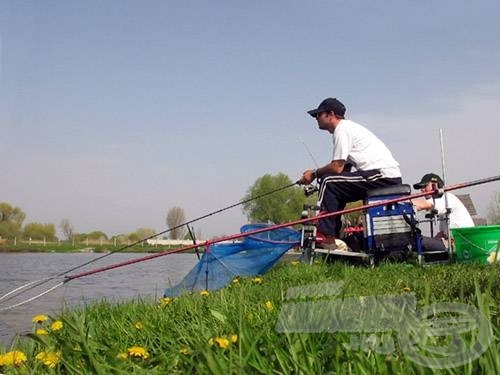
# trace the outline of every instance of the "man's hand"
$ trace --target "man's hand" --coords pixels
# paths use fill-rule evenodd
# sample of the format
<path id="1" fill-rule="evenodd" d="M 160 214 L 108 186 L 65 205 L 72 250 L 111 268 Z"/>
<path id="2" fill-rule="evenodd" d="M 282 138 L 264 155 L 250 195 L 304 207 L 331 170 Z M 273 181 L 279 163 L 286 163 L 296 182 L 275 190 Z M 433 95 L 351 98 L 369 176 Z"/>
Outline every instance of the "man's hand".
<path id="1" fill-rule="evenodd" d="M 414 199 L 410 201 L 416 210 L 417 211 L 426 210 L 430 210 L 434 208 L 433 204 L 425 199 Z"/>
<path id="2" fill-rule="evenodd" d="M 312 170 L 307 170 L 303 173 L 302 177 L 299 180 L 299 184 L 303 185 L 307 185 L 314 181 L 315 177 L 316 179 L 315 172 Z"/>

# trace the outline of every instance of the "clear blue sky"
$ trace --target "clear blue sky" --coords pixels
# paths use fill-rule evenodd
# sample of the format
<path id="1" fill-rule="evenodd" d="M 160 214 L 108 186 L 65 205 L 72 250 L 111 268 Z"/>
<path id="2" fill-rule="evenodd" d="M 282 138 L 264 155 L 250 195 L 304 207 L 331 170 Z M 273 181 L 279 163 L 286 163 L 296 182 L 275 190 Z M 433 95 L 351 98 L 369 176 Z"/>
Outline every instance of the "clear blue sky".
<path id="1" fill-rule="evenodd" d="M 27 215 L 26 222 L 58 223 L 66 217 L 79 233 L 102 229 L 109 235 L 131 232 L 142 226 L 164 231 L 166 210 L 173 206 L 182 206 L 190 219 L 239 201 L 256 179 L 264 174 L 284 172 L 294 180 L 306 169 L 314 166 L 300 139 L 304 140 L 321 165 L 331 160 L 331 135 L 320 131 L 306 112 L 328 96 L 340 98 L 348 107 L 347 117 L 368 127 L 387 144 L 401 165 L 405 182 L 413 183 L 430 170 L 441 173 L 440 128 L 444 129 L 448 183 L 455 183 L 500 174 L 498 147 L 500 143 L 500 36 L 499 1 L 151 1 L 0 1 L 0 200 L 20 207 Z M 239 208 L 194 225 L 206 236 L 234 233 L 246 221 Z M 499 183 L 468 189 L 483 216 Z"/>

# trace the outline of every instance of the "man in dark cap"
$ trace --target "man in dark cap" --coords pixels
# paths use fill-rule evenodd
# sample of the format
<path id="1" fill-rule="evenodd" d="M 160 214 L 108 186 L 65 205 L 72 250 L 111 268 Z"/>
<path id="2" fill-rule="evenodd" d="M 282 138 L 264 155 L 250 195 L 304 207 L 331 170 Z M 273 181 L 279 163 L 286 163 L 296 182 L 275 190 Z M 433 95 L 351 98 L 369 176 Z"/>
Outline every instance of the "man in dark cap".
<path id="1" fill-rule="evenodd" d="M 444 183 L 439 175 L 432 173 L 427 173 L 421 179 L 421 181 L 413 185 L 414 189 L 419 189 L 423 192 L 429 192 L 429 196 L 426 196 L 425 199 L 415 199 L 411 201 L 418 211 L 423 210 L 435 210 L 439 221 L 439 231 L 434 238 L 423 237 L 423 246 L 424 250 L 442 250 L 445 244 L 441 241 L 436 241 L 436 239 L 447 239 L 448 227 L 448 220 L 450 228 L 473 227 L 474 223 L 467 209 L 459 199 L 453 193 L 445 192 L 440 198 L 433 198 L 431 193 L 437 188 L 444 188 Z M 448 211 L 448 218 L 445 217 Z"/>
<path id="2" fill-rule="evenodd" d="M 319 129 L 327 131 L 332 134 L 333 146 L 332 161 L 316 170 L 306 170 L 300 180 L 300 184 L 309 184 L 316 179 L 320 180 L 319 200 L 320 210 L 330 212 L 339 211 L 345 209 L 346 203 L 364 199 L 367 191 L 371 189 L 401 184 L 401 174 L 398 163 L 384 143 L 369 130 L 358 123 L 345 119 L 346 107 L 337 98 L 327 98 L 321 102 L 317 108 L 307 112 L 316 119 Z M 326 237 L 322 246 L 331 249 L 336 249 L 335 239 L 339 236 L 341 226 L 341 216 L 319 220 L 318 231 Z M 353 172 L 350 166 L 354 167 Z"/>

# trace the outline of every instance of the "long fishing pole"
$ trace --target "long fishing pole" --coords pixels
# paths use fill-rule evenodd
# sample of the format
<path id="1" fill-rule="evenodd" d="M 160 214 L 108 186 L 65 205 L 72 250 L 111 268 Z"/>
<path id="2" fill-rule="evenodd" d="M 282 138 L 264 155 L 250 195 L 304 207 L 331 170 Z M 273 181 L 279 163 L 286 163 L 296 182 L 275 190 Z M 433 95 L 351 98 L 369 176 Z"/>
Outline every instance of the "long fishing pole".
<path id="1" fill-rule="evenodd" d="M 48 282 L 103 259 L 109 256 L 122 251 L 149 239 L 151 239 L 163 234 L 173 231 L 182 227 L 193 223 L 233 208 L 275 193 L 292 187 L 298 184 L 299 180 L 295 182 L 278 188 L 238 202 L 217 210 L 208 213 L 163 231 L 141 239 L 137 241 L 93 259 L 71 268 L 65 271 L 46 278 L 30 282 L 0 297 L 0 301 L 6 301 L 16 296 L 15 292 L 26 292 L 42 285 Z"/>
<path id="2" fill-rule="evenodd" d="M 359 211 L 409 200 L 426 196 L 430 194 L 439 195 L 445 192 L 464 188 L 500 180 L 500 175 L 496 176 L 453 185 L 439 189 L 435 188 L 432 192 L 425 192 L 417 193 L 364 205 L 335 212 L 326 212 L 312 218 L 306 218 L 290 222 L 270 226 L 243 233 L 231 235 L 197 244 L 153 254 L 147 256 L 126 261 L 73 275 L 65 276 L 64 280 L 49 290 L 27 300 L 11 306 L 0 308 L 0 311 L 7 310 L 21 305 L 27 303 L 72 280 L 133 264 L 176 253 L 184 252 L 202 246 L 209 246 L 216 243 L 233 240 L 296 225 L 349 213 Z M 13 290 L 4 296 L 0 297 L 0 301 L 9 295 L 13 293 Z"/>
<path id="3" fill-rule="evenodd" d="M 247 203 L 275 193 L 292 187 L 299 183 L 298 181 L 288 185 L 269 191 L 259 195 L 233 204 L 217 210 L 211 212 L 168 229 L 163 231 L 144 238 L 135 242 L 131 244 L 110 252 L 106 254 L 94 259 L 79 265 L 61 273 L 54 276 L 56 277 L 63 276 L 69 273 L 81 268 L 85 266 L 103 259 L 104 258 L 116 253 L 124 250 L 140 243 L 175 230 L 198 221 L 230 209 Z"/>
<path id="4" fill-rule="evenodd" d="M 316 167 L 317 168 L 319 168 L 319 165 L 316 160 L 309 148 L 305 142 L 301 137 L 299 137 L 299 141 L 302 143 L 306 150 L 306 151 L 309 155 Z"/>
<path id="5" fill-rule="evenodd" d="M 262 228 L 251 231 L 226 236 L 199 244 L 195 244 L 181 248 L 158 253 L 108 266 L 96 270 L 84 272 L 76 275 L 66 276 L 66 282 L 74 279 L 116 268 L 122 267 L 128 265 L 174 253 L 190 250 L 196 247 L 205 246 L 225 241 L 229 241 L 287 227 L 293 226 L 309 222 L 368 209 L 370 208 L 388 205 L 390 204 L 422 197 L 429 195 L 429 192 L 421 192 L 397 198 L 385 200 L 378 202 L 333 212 L 326 212 L 311 218 L 306 218 L 294 221 Z M 445 192 L 473 186 L 500 180 L 500 175 L 491 177 L 453 185 L 439 189 L 439 187 L 432 191 L 432 194 L 438 195 Z"/>

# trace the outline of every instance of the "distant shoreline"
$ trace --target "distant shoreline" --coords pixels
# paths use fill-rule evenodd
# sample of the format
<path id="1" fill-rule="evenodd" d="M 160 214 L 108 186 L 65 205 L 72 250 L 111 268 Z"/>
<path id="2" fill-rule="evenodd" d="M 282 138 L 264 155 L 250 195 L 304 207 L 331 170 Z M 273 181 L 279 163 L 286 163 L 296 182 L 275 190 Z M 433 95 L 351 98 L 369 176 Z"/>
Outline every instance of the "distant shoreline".
<path id="1" fill-rule="evenodd" d="M 15 246 L 11 245 L 5 246 L 0 245 L 0 254 L 42 253 L 52 254 L 53 253 L 103 253 L 118 252 L 141 253 L 158 253 L 169 250 L 182 248 L 179 246 L 143 246 L 137 245 L 129 247 L 121 246 L 122 247 L 106 246 L 84 246 L 80 247 L 59 245 L 52 246 L 27 246 L 23 244 Z M 195 253 L 193 249 L 184 251 L 186 253 Z M 203 251 L 203 248 L 198 251 Z"/>

